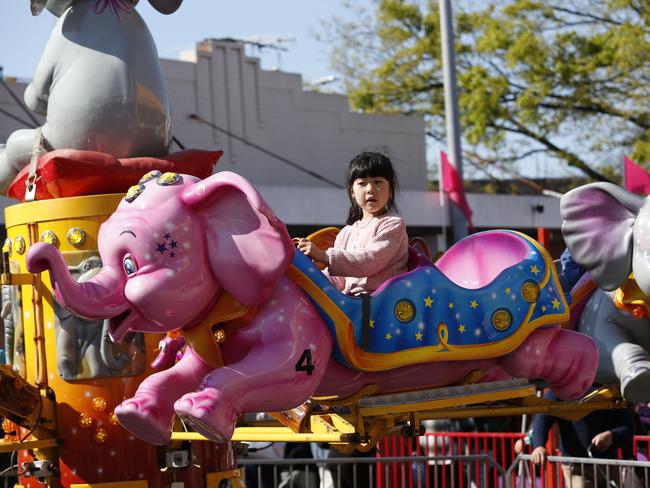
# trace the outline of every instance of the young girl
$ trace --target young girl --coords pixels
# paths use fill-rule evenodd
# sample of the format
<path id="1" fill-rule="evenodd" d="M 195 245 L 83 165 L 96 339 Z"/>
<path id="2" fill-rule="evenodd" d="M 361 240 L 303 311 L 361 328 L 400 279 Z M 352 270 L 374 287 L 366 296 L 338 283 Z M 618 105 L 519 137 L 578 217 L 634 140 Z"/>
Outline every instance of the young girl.
<path id="1" fill-rule="evenodd" d="M 399 217 L 390 213 L 397 210 L 395 202 L 395 195 L 397 188 L 397 177 L 389 158 L 382 154 L 374 152 L 364 152 L 353 158 L 349 165 L 346 176 L 348 193 L 351 204 L 346 225 L 337 236 L 334 245 L 325 252 L 306 239 L 299 239 L 298 247 L 304 254 L 327 265 L 325 272 L 336 287 L 346 294 L 355 295 L 362 293 L 372 293 L 387 279 L 407 271 L 408 249 L 408 238 L 404 221 Z"/>

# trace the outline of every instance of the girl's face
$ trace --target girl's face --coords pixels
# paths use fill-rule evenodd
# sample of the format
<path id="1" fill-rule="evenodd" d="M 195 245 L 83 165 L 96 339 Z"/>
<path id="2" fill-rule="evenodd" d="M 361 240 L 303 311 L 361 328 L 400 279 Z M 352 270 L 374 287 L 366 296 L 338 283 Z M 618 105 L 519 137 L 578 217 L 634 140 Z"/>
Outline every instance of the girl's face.
<path id="1" fill-rule="evenodd" d="M 363 220 L 368 219 L 380 215 L 385 212 L 385 208 L 390 197 L 391 191 L 391 186 L 389 181 L 383 177 L 366 177 L 364 178 L 357 178 L 352 185 L 352 197 L 363 212 Z"/>

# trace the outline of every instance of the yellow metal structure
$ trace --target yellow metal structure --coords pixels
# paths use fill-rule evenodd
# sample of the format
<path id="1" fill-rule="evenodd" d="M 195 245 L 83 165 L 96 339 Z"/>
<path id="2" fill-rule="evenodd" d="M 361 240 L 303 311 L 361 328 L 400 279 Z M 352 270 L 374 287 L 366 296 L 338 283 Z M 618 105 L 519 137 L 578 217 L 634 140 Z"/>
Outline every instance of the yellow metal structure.
<path id="1" fill-rule="evenodd" d="M 53 438 L 48 439 L 44 439 L 35 441 L 28 441 L 16 442 L 8 441 L 0 442 L 0 453 L 10 452 L 21 449 L 30 449 L 28 450 L 42 449 L 56 447 L 58 443 L 57 439 Z"/>
<path id="2" fill-rule="evenodd" d="M 344 415 L 320 411 L 310 414 L 303 431 L 297 432 L 288 427 L 279 427 L 274 421 L 249 422 L 236 428 L 232 440 L 240 442 L 326 442 L 337 446 L 338 450 L 349 451 L 356 449 L 365 451 L 373 447 L 387 433 L 400 433 L 411 436 L 420 434 L 419 424 L 424 420 L 517 415 L 539 413 L 544 413 L 568 420 L 577 420 L 595 410 L 627 408 L 629 404 L 622 400 L 618 386 L 602 387 L 575 401 L 552 401 L 538 396 L 541 392 L 536 386 L 520 382 L 515 386 L 477 393 L 470 392 L 464 393 L 463 386 L 446 388 L 449 393 L 438 398 L 416 402 L 402 402 L 400 394 L 394 395 L 395 403 L 389 403 L 388 395 L 386 404 L 379 406 L 363 406 L 365 397 L 358 397 L 347 405 L 351 413 Z M 206 441 L 205 437 L 197 433 L 185 432 L 174 432 L 172 440 Z M 478 388 L 483 385 L 471 385 Z"/>
<path id="3" fill-rule="evenodd" d="M 87 484 L 71 484 L 69 488 L 149 488 L 149 483 L 145 480 L 141 480 L 139 481 L 113 482 L 109 483 Z"/>

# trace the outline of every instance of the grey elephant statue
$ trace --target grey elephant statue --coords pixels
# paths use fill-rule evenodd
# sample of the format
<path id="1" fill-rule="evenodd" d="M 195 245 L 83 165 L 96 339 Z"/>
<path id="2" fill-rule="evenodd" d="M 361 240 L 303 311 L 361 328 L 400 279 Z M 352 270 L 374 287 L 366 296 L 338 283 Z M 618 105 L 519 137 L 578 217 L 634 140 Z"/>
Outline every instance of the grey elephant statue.
<path id="1" fill-rule="evenodd" d="M 137 356 L 144 359 L 144 340 L 142 334 L 132 335 L 118 344 L 113 342 L 109 336 L 110 320 L 88 320 L 75 315 L 53 299 L 56 336 L 58 373 L 63 379 L 70 380 L 116 376 L 122 374 L 134 374 L 139 372 L 137 361 L 131 361 Z M 68 266 L 69 272 L 80 284 L 92 279 L 100 270 L 102 265 L 100 256 L 90 256 L 76 266 Z"/>
<path id="2" fill-rule="evenodd" d="M 23 129 L 13 132 L 0 152 L 0 191 L 5 193 L 12 180 L 31 160 L 35 147 L 47 151 L 64 148 L 104 152 L 119 158 L 138 156 L 161 156 L 167 154 L 171 139 L 170 107 L 154 41 L 142 18 L 134 9 L 137 0 L 31 0 L 32 14 L 37 15 L 45 8 L 59 17 L 39 62 L 32 81 L 25 90 L 24 99 L 28 108 L 46 117 L 44 125 L 36 129 Z M 148 0 L 161 13 L 170 14 L 180 6 L 183 0 Z"/>
<path id="3" fill-rule="evenodd" d="M 650 200 L 628 192 L 612 183 L 593 183 L 574 189 L 563 196 L 561 201 L 562 231 L 567 246 L 574 260 L 588 271 L 598 287 L 585 304 L 577 321 L 577 330 L 594 338 L 599 347 L 599 363 L 595 381 L 608 384 L 620 382 L 623 397 L 633 403 L 650 401 L 650 318 L 646 315 L 636 314 L 615 304 L 615 291 L 628 282 L 629 275 L 634 272 L 635 286 L 639 294 L 650 295 Z"/>

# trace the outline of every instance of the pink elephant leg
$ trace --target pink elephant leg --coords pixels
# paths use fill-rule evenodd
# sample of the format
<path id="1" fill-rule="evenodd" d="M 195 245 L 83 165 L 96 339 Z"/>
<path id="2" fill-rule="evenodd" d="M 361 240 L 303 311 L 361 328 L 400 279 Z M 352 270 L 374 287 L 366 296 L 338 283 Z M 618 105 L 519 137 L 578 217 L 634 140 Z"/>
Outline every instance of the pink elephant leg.
<path id="1" fill-rule="evenodd" d="M 121 425 L 136 436 L 152 444 L 161 445 L 166 445 L 169 441 L 171 434 L 171 426 L 174 413 L 173 406 L 174 402 L 183 394 L 197 389 L 201 380 L 212 370 L 189 348 L 178 363 L 169 369 L 152 375 L 145 379 L 141 384 L 133 397 L 124 401 L 115 409 L 115 413 Z"/>
<path id="2" fill-rule="evenodd" d="M 529 336 L 520 347 L 500 360 L 500 364 L 506 372 L 516 377 L 545 380 L 558 397 L 562 399 L 574 399 L 580 397 L 591 385 L 594 379 L 598 361 L 598 353 L 596 344 L 591 338 L 573 331 L 556 327 L 552 328 L 539 329 Z"/>
<path id="3" fill-rule="evenodd" d="M 259 310 L 254 323 L 246 327 L 246 335 L 255 339 L 248 353 L 236 362 L 214 371 L 207 376 L 201 386 L 201 391 L 189 393 L 175 403 L 174 407 L 177 414 L 199 432 L 216 441 L 228 440 L 232 436 L 237 416 L 247 412 L 286 410 L 298 406 L 312 396 L 323 377 L 332 350 L 332 341 L 329 331 L 308 300 L 290 282 L 279 287 L 265 307 Z M 224 343 L 225 348 L 231 348 L 238 341 L 234 336 L 232 344 Z"/>

